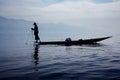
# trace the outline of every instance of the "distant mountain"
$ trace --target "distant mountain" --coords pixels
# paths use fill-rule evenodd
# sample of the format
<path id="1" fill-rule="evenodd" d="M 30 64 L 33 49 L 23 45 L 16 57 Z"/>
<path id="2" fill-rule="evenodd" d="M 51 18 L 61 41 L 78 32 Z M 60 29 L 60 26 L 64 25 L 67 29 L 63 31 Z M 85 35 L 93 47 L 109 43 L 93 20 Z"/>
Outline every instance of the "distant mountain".
<path id="1" fill-rule="evenodd" d="M 30 21 L 20 20 L 14 19 L 10 19 L 2 17 L 0 17 L 0 33 L 19 33 L 24 31 L 31 23 Z"/>
<path id="2" fill-rule="evenodd" d="M 10 31 L 15 32 L 13 31 L 22 32 L 28 30 L 32 27 L 33 27 L 33 22 L 32 21 L 28 21 L 15 19 L 10 19 L 2 17 L 0 17 L 0 29 L 1 27 L 0 31 L 4 32 L 5 31 Z M 45 23 L 47 24 L 43 23 L 38 23 L 38 25 L 40 32 L 44 32 L 42 33 L 46 32 L 50 32 L 53 33 L 53 32 L 55 33 L 58 32 L 56 33 L 61 32 L 59 33 L 64 32 L 68 32 L 73 30 L 74 28 L 63 24 L 59 24 Z"/>

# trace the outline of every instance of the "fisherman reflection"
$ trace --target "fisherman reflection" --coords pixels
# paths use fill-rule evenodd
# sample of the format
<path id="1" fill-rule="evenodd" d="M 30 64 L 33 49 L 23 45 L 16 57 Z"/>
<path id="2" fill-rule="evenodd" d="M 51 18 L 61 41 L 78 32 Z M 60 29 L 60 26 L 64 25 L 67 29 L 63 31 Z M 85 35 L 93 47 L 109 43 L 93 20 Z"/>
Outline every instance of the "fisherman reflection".
<path id="1" fill-rule="evenodd" d="M 34 45 L 34 52 L 33 56 L 35 65 L 37 68 L 37 65 L 39 64 L 38 60 L 39 62 L 39 54 L 38 56 L 39 50 L 39 45 Z"/>

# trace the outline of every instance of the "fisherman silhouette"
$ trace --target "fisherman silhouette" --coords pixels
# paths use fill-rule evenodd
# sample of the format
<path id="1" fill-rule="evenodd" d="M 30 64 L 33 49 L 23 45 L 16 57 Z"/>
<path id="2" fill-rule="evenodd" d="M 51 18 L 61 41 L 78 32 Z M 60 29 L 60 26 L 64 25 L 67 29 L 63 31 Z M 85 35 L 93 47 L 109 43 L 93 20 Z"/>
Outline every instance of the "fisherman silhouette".
<path id="1" fill-rule="evenodd" d="M 37 23 L 35 21 L 33 24 L 34 26 L 35 27 L 30 29 L 34 31 L 34 34 L 35 38 L 37 44 L 39 40 L 40 42 L 40 39 L 38 33 L 39 33 Z"/>

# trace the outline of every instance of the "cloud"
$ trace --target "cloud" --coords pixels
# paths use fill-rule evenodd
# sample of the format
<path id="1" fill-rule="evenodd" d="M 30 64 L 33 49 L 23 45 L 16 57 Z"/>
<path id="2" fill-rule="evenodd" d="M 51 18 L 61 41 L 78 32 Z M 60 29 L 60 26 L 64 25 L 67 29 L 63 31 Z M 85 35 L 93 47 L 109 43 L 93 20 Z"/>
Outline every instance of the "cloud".
<path id="1" fill-rule="evenodd" d="M 2 16 L 19 19 L 22 19 L 34 21 L 48 23 L 61 23 L 69 25 L 80 26 L 89 26 L 89 25 L 93 26 L 93 25 L 95 26 L 99 24 L 101 23 L 99 22 L 106 20 L 106 21 L 110 19 L 114 21 L 118 21 L 116 20 L 120 19 L 120 4 L 119 0 L 111 0 L 114 2 L 106 3 L 100 3 L 102 4 L 94 3 L 98 0 L 95 1 L 95 0 L 61 0 L 61 3 L 60 0 L 35 0 L 37 1 L 31 0 L 18 0 L 15 2 L 12 1 L 14 0 L 10 0 L 7 2 L 3 2 L 4 6 L 3 4 L 0 8 L 0 15 Z M 100 0 L 102 1 L 104 0 Z M 96 23 L 98 24 L 95 24 Z"/>
<path id="2" fill-rule="evenodd" d="M 120 1 L 120 0 L 111 0 L 114 2 Z"/>
<path id="3" fill-rule="evenodd" d="M 103 4 L 98 4 L 90 2 L 89 2 L 83 1 L 85 2 L 67 2 L 56 4 L 51 5 L 46 7 L 41 8 L 37 8 L 38 10 L 36 11 L 40 11 L 40 15 L 44 18 L 45 21 L 52 22 L 62 22 L 60 23 L 71 21 L 85 19 L 97 19 L 101 18 L 99 19 L 104 18 L 120 18 L 120 11 L 119 6 L 120 8 L 120 2 L 109 3 Z"/>

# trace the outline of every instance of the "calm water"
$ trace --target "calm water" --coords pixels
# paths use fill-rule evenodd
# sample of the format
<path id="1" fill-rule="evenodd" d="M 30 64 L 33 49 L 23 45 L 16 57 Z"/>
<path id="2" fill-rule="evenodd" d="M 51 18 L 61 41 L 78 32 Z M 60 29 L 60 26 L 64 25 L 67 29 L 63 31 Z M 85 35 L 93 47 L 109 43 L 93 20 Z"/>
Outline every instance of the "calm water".
<path id="1" fill-rule="evenodd" d="M 115 40 L 110 39 L 105 42 L 101 42 L 101 44 L 93 45 L 72 46 L 66 46 L 50 45 L 42 46 L 34 45 L 33 42 L 28 39 L 26 44 L 26 38 L 22 37 L 18 37 L 15 35 L 9 36 L 5 36 L 1 35 L 0 43 L 1 41 L 0 50 L 0 80 L 98 80 L 120 80 L 120 45 L 119 38 L 117 41 Z"/>

